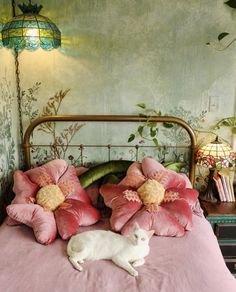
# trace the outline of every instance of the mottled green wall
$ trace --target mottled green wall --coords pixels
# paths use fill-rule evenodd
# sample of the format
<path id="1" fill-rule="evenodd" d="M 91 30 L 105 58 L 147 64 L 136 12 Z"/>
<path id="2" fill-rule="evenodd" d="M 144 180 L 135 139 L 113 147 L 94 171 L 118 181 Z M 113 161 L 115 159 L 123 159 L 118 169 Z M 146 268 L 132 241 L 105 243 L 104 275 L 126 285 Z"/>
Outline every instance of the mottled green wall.
<path id="1" fill-rule="evenodd" d="M 220 32 L 225 31 L 236 33 L 235 24 L 236 20 L 231 8 L 225 6 L 222 0 L 206 0 L 191 1 L 177 0 L 173 1 L 151 0 L 71 0 L 69 6 L 67 0 L 41 0 L 44 6 L 42 13 L 55 21 L 61 29 L 63 37 L 63 43 L 60 51 L 46 52 L 40 51 L 32 53 L 24 51 L 21 55 L 22 87 L 28 88 L 37 81 L 41 81 L 40 101 L 37 106 L 41 108 L 45 100 L 61 89 L 71 89 L 66 101 L 62 109 L 62 113 L 88 113 L 109 114 L 136 113 L 135 103 L 144 102 L 159 109 L 164 113 L 182 106 L 198 117 L 203 110 L 211 111 L 207 114 L 207 123 L 211 123 L 224 116 L 233 115 L 235 105 L 235 45 L 225 51 L 220 52 L 211 47 L 204 45 L 209 41 L 215 40 Z M 217 106 L 210 109 L 209 104 L 210 99 L 217 102 Z"/>
<path id="2" fill-rule="evenodd" d="M 17 116 L 15 86 L 15 76 L 14 61 L 13 54 L 8 49 L 1 48 L 0 51 L 0 120 L 0 223 L 3 217 L 3 212 L 2 208 L 4 197 L 3 199 L 3 194 L 7 191 L 12 180 L 12 176 L 13 172 L 17 167 L 18 163 L 18 145 L 19 141 L 18 136 Z M 9 1 L 4 0 L 0 4 L 0 31 L 2 26 L 2 25 L 11 15 L 11 6 L 9 6 Z"/>
<path id="3" fill-rule="evenodd" d="M 44 7 L 41 13 L 55 21 L 62 32 L 62 49 L 55 51 L 47 52 L 40 50 L 33 52 L 22 51 L 19 58 L 21 86 L 24 93 L 23 115 L 24 127 L 35 117 L 42 114 L 43 110 L 49 99 L 59 92 L 66 93 L 58 113 L 67 114 L 133 114 L 137 113 L 136 103 L 145 102 L 149 107 L 153 107 L 165 114 L 176 115 L 188 121 L 195 127 L 202 127 L 207 129 L 222 117 L 234 115 L 236 99 L 235 90 L 236 63 L 235 58 L 236 45 L 232 45 L 229 49 L 219 52 L 211 46 L 207 46 L 206 42 L 216 40 L 219 32 L 226 31 L 236 35 L 236 12 L 225 5 L 223 0 L 199 0 L 195 1 L 175 0 L 43 0 L 39 1 Z M 0 71 L 2 77 L 5 69 L 10 75 L 7 80 L 11 82 L 11 92 L 15 90 L 13 79 L 13 56 L 4 50 L 0 52 L 1 64 Z M 10 1 L 4 0 L 0 3 L 2 22 L 11 11 Z M 17 110 L 13 109 L 13 121 L 17 116 Z M 222 133 L 230 141 L 230 132 Z M 27 109 L 27 100 L 32 103 Z M 203 116 L 205 121 L 200 121 Z M 19 143 L 14 139 L 15 144 Z"/>

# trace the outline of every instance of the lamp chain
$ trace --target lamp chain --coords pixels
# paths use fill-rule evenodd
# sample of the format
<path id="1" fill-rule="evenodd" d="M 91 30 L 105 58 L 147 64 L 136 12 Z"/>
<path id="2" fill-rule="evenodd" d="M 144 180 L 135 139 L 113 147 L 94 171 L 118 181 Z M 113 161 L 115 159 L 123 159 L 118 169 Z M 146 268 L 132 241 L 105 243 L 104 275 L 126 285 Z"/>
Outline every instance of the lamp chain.
<path id="1" fill-rule="evenodd" d="M 17 99 L 18 108 L 18 112 L 20 136 L 19 163 L 20 168 L 22 168 L 24 164 L 25 159 L 24 158 L 23 144 L 24 138 L 23 128 L 22 115 L 22 111 L 21 104 L 22 100 L 21 99 L 21 95 L 20 80 L 19 61 L 18 59 L 19 55 L 17 50 L 15 47 L 14 51 L 15 63 L 16 85 Z M 15 0 L 12 0 L 12 14 L 14 18 L 16 15 L 15 6 L 16 8 Z"/>
<path id="2" fill-rule="evenodd" d="M 15 64 L 16 72 L 15 70 L 16 75 L 16 79 L 17 93 L 17 97 L 19 120 L 20 131 L 21 143 L 23 143 L 23 135 L 24 137 L 23 131 L 22 116 L 21 99 L 20 79 L 19 74 L 20 76 L 19 67 L 18 52 L 19 51 L 15 50 Z"/>
<path id="3" fill-rule="evenodd" d="M 15 0 L 12 0 L 12 16 L 15 17 L 16 16 L 16 12 L 15 8 L 16 8 Z"/>

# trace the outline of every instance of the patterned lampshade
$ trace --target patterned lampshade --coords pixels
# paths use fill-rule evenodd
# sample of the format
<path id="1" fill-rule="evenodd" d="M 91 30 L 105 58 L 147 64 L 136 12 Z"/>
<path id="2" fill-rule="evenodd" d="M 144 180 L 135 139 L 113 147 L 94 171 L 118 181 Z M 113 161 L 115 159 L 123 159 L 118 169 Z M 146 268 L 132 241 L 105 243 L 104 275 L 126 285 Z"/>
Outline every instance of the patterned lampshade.
<path id="1" fill-rule="evenodd" d="M 58 48 L 61 44 L 61 34 L 59 30 L 55 24 L 49 19 L 39 14 L 42 7 L 40 4 L 40 6 L 36 5 L 38 4 L 32 5 L 30 1 L 29 5 L 18 5 L 21 10 L 23 14 L 14 17 L 3 26 L 2 33 L 2 40 L 3 46 L 10 48 L 15 48 L 18 52 L 25 48 L 30 50 L 34 50 L 40 47 L 46 50 L 50 50 L 54 48 Z"/>
<path id="2" fill-rule="evenodd" d="M 232 150 L 231 147 L 223 143 L 218 140 L 217 136 L 216 139 L 212 142 L 200 148 L 197 153 L 196 156 L 197 163 L 202 166 L 210 168 L 216 168 L 229 167 L 233 166 L 235 159 L 235 155 Z"/>

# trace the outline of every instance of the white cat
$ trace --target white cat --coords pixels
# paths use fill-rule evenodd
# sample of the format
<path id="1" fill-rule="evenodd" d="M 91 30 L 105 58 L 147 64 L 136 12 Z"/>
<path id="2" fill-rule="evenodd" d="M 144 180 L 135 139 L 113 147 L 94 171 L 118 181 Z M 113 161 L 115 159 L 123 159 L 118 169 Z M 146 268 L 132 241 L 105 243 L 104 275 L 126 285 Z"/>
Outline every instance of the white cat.
<path id="1" fill-rule="evenodd" d="M 72 236 L 67 245 L 67 252 L 69 260 L 75 269 L 82 271 L 83 269 L 81 265 L 85 260 L 91 260 L 108 259 L 113 261 L 117 265 L 127 271 L 133 276 L 137 276 L 138 272 L 133 268 L 144 264 L 144 257 L 148 255 L 149 251 L 149 240 L 155 231 L 148 231 L 141 229 L 136 223 L 136 225 L 132 233 L 128 237 L 113 232 L 100 230 L 88 231 Z"/>

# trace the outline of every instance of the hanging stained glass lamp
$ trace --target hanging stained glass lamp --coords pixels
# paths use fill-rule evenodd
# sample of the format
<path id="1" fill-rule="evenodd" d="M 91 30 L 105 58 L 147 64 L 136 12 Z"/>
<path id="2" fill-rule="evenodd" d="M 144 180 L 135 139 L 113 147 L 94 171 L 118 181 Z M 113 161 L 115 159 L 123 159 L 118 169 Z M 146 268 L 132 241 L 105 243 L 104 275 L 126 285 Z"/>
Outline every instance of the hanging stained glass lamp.
<path id="1" fill-rule="evenodd" d="M 28 5 L 24 4 L 18 6 L 23 13 L 14 17 L 3 26 L 2 33 L 2 40 L 3 46 L 10 48 L 14 48 L 18 51 L 25 49 L 34 50 L 40 47 L 46 50 L 49 50 L 60 47 L 61 43 L 61 33 L 57 27 L 50 19 L 39 14 L 40 10 L 42 9 L 42 5 L 38 5 L 36 4 L 32 5 L 30 0 Z"/>

